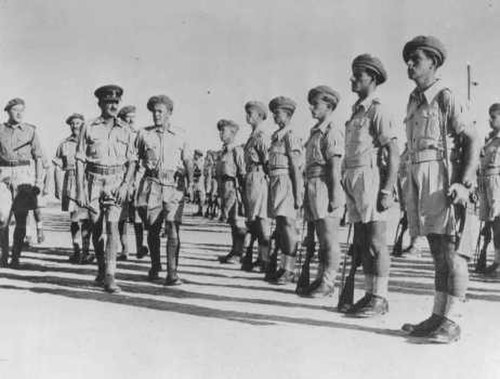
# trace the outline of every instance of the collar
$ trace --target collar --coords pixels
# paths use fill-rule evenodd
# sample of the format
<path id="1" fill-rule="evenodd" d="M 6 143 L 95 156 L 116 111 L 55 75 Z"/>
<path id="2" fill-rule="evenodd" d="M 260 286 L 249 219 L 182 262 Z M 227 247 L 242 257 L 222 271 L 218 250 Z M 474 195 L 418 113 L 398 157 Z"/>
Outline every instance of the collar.
<path id="1" fill-rule="evenodd" d="M 11 129 L 17 128 L 23 130 L 24 128 L 24 123 L 13 124 L 8 121 L 4 124 L 8 127 L 13 128 Z"/>
<path id="2" fill-rule="evenodd" d="M 317 123 L 311 130 L 311 135 L 317 132 L 322 132 L 320 133 L 325 134 L 327 128 L 331 123 L 332 125 L 332 118 L 330 114 L 327 118 L 320 123 Z"/>
<path id="3" fill-rule="evenodd" d="M 281 140 L 287 133 L 291 131 L 291 126 L 289 125 L 281 129 L 279 129 L 275 131 L 273 136 L 273 140 Z"/>
<path id="4" fill-rule="evenodd" d="M 154 130 L 158 133 L 162 133 L 167 132 L 173 135 L 175 135 L 177 134 L 173 129 L 172 125 L 168 124 L 169 125 L 165 125 L 157 126 L 153 125 Z"/>
<path id="5" fill-rule="evenodd" d="M 236 146 L 236 144 L 234 141 L 228 144 L 223 144 L 223 151 L 228 151 L 232 149 Z"/>
<path id="6" fill-rule="evenodd" d="M 252 131 L 251 136 L 253 137 L 258 135 L 259 134 L 264 133 L 263 123 L 262 125 L 262 123 L 256 127 L 255 130 Z"/>
<path id="7" fill-rule="evenodd" d="M 353 112 L 355 112 L 361 109 L 365 110 L 364 111 L 368 110 L 368 109 L 374 101 L 378 100 L 378 96 L 377 98 L 376 93 L 375 91 L 368 96 L 364 99 L 363 100 L 359 99 L 356 102 L 353 106 Z"/>
<path id="8" fill-rule="evenodd" d="M 75 142 L 79 141 L 78 140 L 78 137 L 76 137 L 72 135 L 68 136 L 70 137 L 67 137 L 66 141 Z"/>
<path id="9" fill-rule="evenodd" d="M 444 85 L 442 80 L 438 78 L 433 84 L 423 91 L 421 90 L 417 87 L 413 90 L 411 96 L 414 100 L 418 102 L 422 99 L 426 100 L 429 105 L 430 103 L 440 91 L 447 87 Z"/>

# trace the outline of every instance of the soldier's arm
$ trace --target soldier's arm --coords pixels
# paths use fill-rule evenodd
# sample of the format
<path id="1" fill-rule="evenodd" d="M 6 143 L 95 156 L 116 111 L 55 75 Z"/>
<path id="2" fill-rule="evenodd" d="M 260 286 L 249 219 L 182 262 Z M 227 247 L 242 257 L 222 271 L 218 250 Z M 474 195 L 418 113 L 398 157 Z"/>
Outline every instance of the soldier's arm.
<path id="1" fill-rule="evenodd" d="M 81 206 L 85 204 L 84 187 L 84 181 L 86 158 L 86 151 L 87 145 L 86 141 L 87 127 L 85 123 L 79 135 L 75 156 L 76 172 L 76 197 Z"/>
<path id="2" fill-rule="evenodd" d="M 135 134 L 131 132 L 128 139 L 128 144 L 126 154 L 126 161 L 125 165 L 126 167 L 126 171 L 119 188 L 117 194 L 117 202 L 120 204 L 127 200 L 130 191 L 130 187 L 135 177 L 137 157 L 135 146 Z"/>
<path id="3" fill-rule="evenodd" d="M 344 153 L 344 138 L 342 132 L 338 130 L 330 130 L 326 137 L 322 152 L 327 163 L 326 170 L 326 174 L 328 190 L 328 201 L 329 199 L 328 211 L 331 212 L 340 206 L 342 201 L 341 171 L 342 157 Z"/>
<path id="4" fill-rule="evenodd" d="M 382 180 L 380 184 L 381 191 L 388 194 L 392 194 L 394 187 L 396 183 L 399 164 L 399 149 L 395 139 L 392 139 L 383 147 L 387 149 L 388 155 L 388 162 L 386 175 L 380 179 Z"/>
<path id="5" fill-rule="evenodd" d="M 44 174 L 43 159 L 43 153 L 38 135 L 34 129 L 33 131 L 33 137 L 31 145 L 31 155 L 34 160 L 35 164 L 35 186 L 41 191 L 43 187 Z"/>

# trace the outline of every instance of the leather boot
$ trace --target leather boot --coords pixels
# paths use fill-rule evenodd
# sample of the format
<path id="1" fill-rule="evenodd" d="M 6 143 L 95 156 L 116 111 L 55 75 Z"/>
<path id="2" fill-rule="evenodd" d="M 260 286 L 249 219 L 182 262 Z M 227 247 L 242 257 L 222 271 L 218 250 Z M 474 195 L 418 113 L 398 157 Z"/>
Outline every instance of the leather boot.
<path id="1" fill-rule="evenodd" d="M 284 259 L 284 265 L 282 274 L 277 277 L 273 283 L 279 285 L 283 285 L 288 284 L 293 282 L 295 278 L 295 273 L 294 275 L 296 257 L 284 255 L 283 257 Z"/>
<path id="2" fill-rule="evenodd" d="M 12 255 L 10 265 L 10 267 L 14 269 L 18 269 L 20 265 L 20 260 L 21 252 L 26 232 L 26 230 L 24 229 L 18 228 L 17 225 L 14 231 L 14 238 L 12 250 Z"/>
<path id="3" fill-rule="evenodd" d="M 253 265 L 252 259 L 253 253 L 253 246 L 251 245 L 249 246 L 248 246 L 244 256 L 243 255 L 241 269 L 243 271 L 251 272 L 252 271 L 254 266 Z"/>
<path id="4" fill-rule="evenodd" d="M 95 284 L 99 286 L 103 286 L 104 285 L 105 273 L 105 266 L 104 253 L 100 251 L 96 251 L 96 255 L 98 271 L 95 280 Z"/>
<path id="5" fill-rule="evenodd" d="M 165 286 L 171 286 L 180 285 L 181 281 L 177 273 L 177 251 L 178 241 L 169 238 L 167 242 L 167 276 L 165 282 Z"/>
<path id="6" fill-rule="evenodd" d="M 7 225 L 6 227 L 0 230 L 0 237 L 1 239 L 0 244 L 1 250 L 0 263 L 0 267 L 8 267 L 9 247 L 9 228 Z"/>
<path id="7" fill-rule="evenodd" d="M 455 342 L 459 340 L 461 336 L 461 330 L 458 324 L 447 318 L 443 318 L 443 320 L 439 326 L 435 330 L 431 331 L 428 335 L 421 337 L 419 342 L 432 343 L 438 343 L 447 344 Z M 414 338 L 416 336 L 409 335 Z"/>
<path id="8" fill-rule="evenodd" d="M 369 302 L 363 306 L 356 310 L 356 312 L 348 312 L 349 316 L 354 317 L 363 318 L 367 318 L 384 315 L 389 311 L 389 307 L 387 299 L 375 295 L 371 295 Z"/>
<path id="9" fill-rule="evenodd" d="M 402 330 L 408 333 L 412 336 L 418 337 L 419 336 L 424 336 L 429 334 L 440 326 L 443 321 L 443 316 L 438 315 L 432 312 L 431 316 L 419 323 L 415 324 L 406 323 L 402 325 Z"/>
<path id="10" fill-rule="evenodd" d="M 69 262 L 73 264 L 76 264 L 80 263 L 81 258 L 81 254 L 80 247 L 78 243 L 74 243 L 73 246 L 73 253 L 69 258 Z"/>

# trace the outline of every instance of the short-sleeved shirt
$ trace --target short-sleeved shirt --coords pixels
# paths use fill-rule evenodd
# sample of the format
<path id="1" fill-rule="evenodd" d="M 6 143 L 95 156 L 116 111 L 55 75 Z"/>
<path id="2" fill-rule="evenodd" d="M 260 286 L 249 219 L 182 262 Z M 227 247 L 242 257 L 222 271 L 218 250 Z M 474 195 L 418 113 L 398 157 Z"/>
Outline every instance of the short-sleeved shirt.
<path id="1" fill-rule="evenodd" d="M 271 145 L 269 151 L 269 169 L 270 171 L 290 168 L 290 158 L 294 155 L 300 158 L 302 150 L 301 142 L 293 133 L 289 125 L 284 128 L 274 132 L 271 138 Z"/>
<path id="2" fill-rule="evenodd" d="M 388 111 L 378 98 L 373 94 L 365 99 L 357 101 L 353 106 L 351 119 L 346 124 L 344 166 L 348 168 L 362 166 L 371 161 L 376 154 L 379 148 L 386 145 L 392 140 L 396 138 L 394 122 Z"/>
<path id="3" fill-rule="evenodd" d="M 75 169 L 75 158 L 78 140 L 76 136 L 71 135 L 61 142 L 57 148 L 55 157 L 52 162 L 57 166 L 64 170 Z"/>
<path id="4" fill-rule="evenodd" d="M 336 127 L 331 120 L 327 119 L 322 122 L 317 124 L 311 129 L 309 138 L 305 145 L 306 149 L 306 173 L 317 168 L 326 166 L 329 160 L 335 156 L 340 157 L 344 155 L 344 134 L 341 128 Z"/>
<path id="5" fill-rule="evenodd" d="M 149 126 L 139 130 L 136 140 L 136 147 L 138 159 L 143 167 L 147 170 L 157 170 L 163 173 L 168 171 L 185 173 L 185 161 L 189 154 L 187 144 L 182 132 L 179 129 L 172 126 L 168 127 L 158 126 Z"/>
<path id="6" fill-rule="evenodd" d="M 132 129 L 129 125 L 117 118 L 106 119 L 99 117 L 84 125 L 79 137 L 76 155 L 76 159 L 86 163 L 90 163 L 105 166 L 119 166 L 136 159 L 136 155 L 134 145 L 134 134 Z"/>
<path id="7" fill-rule="evenodd" d="M 41 145 L 36 131 L 36 127 L 26 123 L 22 123 L 14 125 L 7 123 L 0 123 L 0 160 L 8 161 L 31 160 L 36 160 L 41 159 L 43 155 Z"/>
<path id="8" fill-rule="evenodd" d="M 218 158 L 217 165 L 217 177 L 223 179 L 224 177 L 235 178 L 243 178 L 246 172 L 245 165 L 243 148 L 239 145 L 233 144 L 224 145 Z"/>
<path id="9" fill-rule="evenodd" d="M 467 113 L 465 107 L 459 103 L 455 95 L 441 80 L 438 80 L 424 91 L 417 88 L 410 94 L 407 110 L 407 116 L 405 120 L 408 146 L 411 153 L 426 150 L 438 150 L 443 151 L 444 147 L 443 135 L 445 130 L 448 137 L 453 137 L 453 140 L 447 141 L 447 147 L 451 154 L 454 144 L 454 138 L 460 134 L 466 129 L 468 124 Z"/>
<path id="10" fill-rule="evenodd" d="M 499 169 L 500 171 L 500 132 L 490 136 L 481 150 L 480 156 L 481 168 L 481 172 L 486 173 L 486 170 Z"/>
<path id="11" fill-rule="evenodd" d="M 266 165 L 268 161 L 270 142 L 270 136 L 265 133 L 259 126 L 257 129 L 252 132 L 246 143 L 244 147 L 244 153 L 246 168 L 249 172 L 253 167 L 258 166 L 262 166 Z"/>

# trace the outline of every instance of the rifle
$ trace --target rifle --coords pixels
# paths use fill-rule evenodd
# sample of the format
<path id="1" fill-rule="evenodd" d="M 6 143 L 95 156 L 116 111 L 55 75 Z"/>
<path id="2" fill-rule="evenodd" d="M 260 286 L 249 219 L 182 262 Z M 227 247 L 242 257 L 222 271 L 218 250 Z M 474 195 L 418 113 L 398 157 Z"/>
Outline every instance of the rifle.
<path id="1" fill-rule="evenodd" d="M 487 265 L 487 250 L 488 246 L 491 241 L 492 237 L 491 226 L 490 222 L 485 222 L 483 227 L 481 228 L 479 233 L 478 238 L 476 249 L 476 262 L 475 273 L 484 273 L 486 269 Z M 480 244 L 481 236 L 483 236 L 483 245 L 480 250 Z"/>
<path id="2" fill-rule="evenodd" d="M 75 199 L 69 196 L 68 195 L 68 199 L 74 202 L 79 206 L 82 208 L 86 209 L 92 213 L 94 214 L 98 214 L 99 212 L 91 206 L 86 204 L 84 205 L 80 205 L 78 201 Z"/>
<path id="3" fill-rule="evenodd" d="M 295 292 L 300 295 L 306 292 L 310 284 L 310 263 L 314 256 L 315 250 L 315 226 L 313 222 L 307 222 L 307 233 L 305 247 L 306 245 L 306 256 L 303 263 L 301 267 L 299 278 L 298 278 Z"/>
<path id="4" fill-rule="evenodd" d="M 339 312 L 346 312 L 347 310 L 354 302 L 355 275 L 358 267 L 361 265 L 361 255 L 357 247 L 358 245 L 354 243 L 350 244 L 348 252 L 345 253 L 344 260 L 342 279 L 342 289 L 339 294 L 339 296 L 337 308 Z M 351 255 L 351 265 L 349 273 L 347 278 L 344 283 L 345 273 L 346 267 L 347 255 Z M 350 238 L 352 225 L 351 223 L 349 230 L 348 237 L 348 244 Z"/>
<path id="5" fill-rule="evenodd" d="M 395 236 L 393 249 L 392 256 L 399 257 L 403 256 L 402 255 L 403 247 L 402 248 L 404 234 L 408 228 L 408 223 L 407 216 L 406 212 L 404 212 L 398 223 Z"/>

